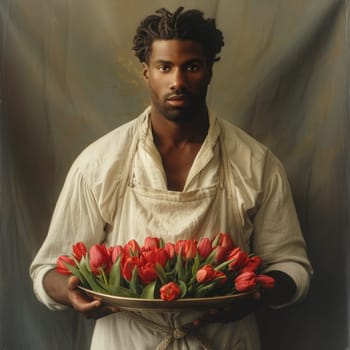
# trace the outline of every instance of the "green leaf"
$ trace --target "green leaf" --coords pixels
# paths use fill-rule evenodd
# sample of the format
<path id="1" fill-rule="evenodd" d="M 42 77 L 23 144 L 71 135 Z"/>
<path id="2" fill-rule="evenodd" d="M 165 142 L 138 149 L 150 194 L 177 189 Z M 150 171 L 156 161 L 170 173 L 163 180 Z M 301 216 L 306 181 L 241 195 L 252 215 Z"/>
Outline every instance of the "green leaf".
<path id="1" fill-rule="evenodd" d="M 184 298 L 187 292 L 187 288 L 186 283 L 181 280 L 180 280 L 178 281 L 177 282 L 177 283 L 179 286 L 181 290 L 181 294 L 180 294 L 179 298 Z"/>
<path id="2" fill-rule="evenodd" d="M 184 270 L 182 258 L 182 250 L 181 248 L 176 258 L 176 262 L 175 269 L 177 276 L 179 280 L 185 280 L 186 278 L 185 270 Z"/>
<path id="3" fill-rule="evenodd" d="M 202 284 L 197 287 L 194 292 L 195 297 L 203 297 L 209 294 L 209 293 L 215 289 L 216 285 L 216 283 L 211 283 L 207 285 L 204 285 Z"/>
<path id="4" fill-rule="evenodd" d="M 82 273 L 80 272 L 78 268 L 67 263 L 63 262 L 63 263 L 67 268 L 74 276 L 78 277 L 80 281 L 83 286 L 87 286 L 88 284 Z"/>
<path id="5" fill-rule="evenodd" d="M 130 283 L 130 288 L 131 292 L 136 293 L 134 294 L 139 294 L 139 289 L 140 289 L 138 277 L 138 270 L 137 266 L 134 266 L 132 274 L 132 277 Z"/>
<path id="6" fill-rule="evenodd" d="M 195 276 L 199 268 L 200 264 L 200 258 L 198 252 L 196 255 L 193 263 L 191 273 L 192 271 L 192 276 Z"/>
<path id="7" fill-rule="evenodd" d="M 83 257 L 79 265 L 80 271 L 83 276 L 86 280 L 91 290 L 101 293 L 106 293 L 107 289 L 101 286 L 97 281 L 95 277 L 92 273 L 91 270 L 88 265 L 88 259 L 84 259 L 84 257 Z"/>
<path id="8" fill-rule="evenodd" d="M 140 297 L 139 295 L 134 293 L 130 290 L 126 288 L 122 287 L 118 287 L 110 285 L 108 287 L 109 294 L 122 297 L 134 298 L 138 298 Z"/>
<path id="9" fill-rule="evenodd" d="M 220 271 L 224 270 L 227 266 L 236 260 L 237 259 L 233 259 L 225 261 L 224 262 L 214 268 L 216 271 Z"/>
<path id="10" fill-rule="evenodd" d="M 143 289 L 141 296 L 143 298 L 150 299 L 154 299 L 155 288 L 157 283 L 157 281 L 154 281 L 146 285 Z"/>
<path id="11" fill-rule="evenodd" d="M 114 286 L 119 287 L 120 285 L 121 280 L 120 261 L 120 256 L 119 256 L 113 265 L 110 272 L 109 280 L 109 284 Z"/>
<path id="12" fill-rule="evenodd" d="M 218 246 L 219 242 L 220 236 L 221 235 L 217 234 L 212 243 L 212 247 L 214 247 Z"/>
<path id="13" fill-rule="evenodd" d="M 159 238 L 159 246 L 160 248 L 164 248 L 164 242 L 162 238 Z"/>
<path id="14" fill-rule="evenodd" d="M 168 281 L 167 274 L 165 272 L 163 266 L 158 263 L 157 262 L 155 266 L 157 274 L 160 280 L 162 285 L 166 284 Z"/>
<path id="15" fill-rule="evenodd" d="M 212 265 L 213 262 L 218 249 L 216 246 L 214 250 L 213 248 L 213 250 L 202 264 L 201 266 L 207 265 L 208 264 Z"/>

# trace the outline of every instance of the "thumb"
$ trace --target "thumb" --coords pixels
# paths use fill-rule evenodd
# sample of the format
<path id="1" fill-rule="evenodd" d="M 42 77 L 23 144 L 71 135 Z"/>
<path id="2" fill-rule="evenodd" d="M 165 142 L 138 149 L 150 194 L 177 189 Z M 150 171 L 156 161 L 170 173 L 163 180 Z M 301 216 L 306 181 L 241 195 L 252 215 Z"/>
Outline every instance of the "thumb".
<path id="1" fill-rule="evenodd" d="M 75 289 L 79 286 L 80 282 L 79 278 L 78 278 L 75 276 L 70 276 L 67 282 L 67 285 L 68 289 L 72 289 L 71 290 Z"/>

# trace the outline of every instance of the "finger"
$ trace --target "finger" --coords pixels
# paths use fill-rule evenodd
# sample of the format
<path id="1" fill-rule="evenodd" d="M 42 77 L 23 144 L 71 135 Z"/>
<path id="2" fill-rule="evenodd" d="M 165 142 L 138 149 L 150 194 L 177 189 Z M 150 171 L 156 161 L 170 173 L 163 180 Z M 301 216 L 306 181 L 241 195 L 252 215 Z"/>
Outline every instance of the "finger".
<path id="1" fill-rule="evenodd" d="M 112 313 L 120 312 L 122 310 L 118 308 L 111 305 L 102 305 L 101 307 L 94 309 L 84 313 L 87 318 L 91 318 L 96 319 L 101 318 L 108 315 Z"/>
<path id="2" fill-rule="evenodd" d="M 102 303 L 102 301 L 97 299 L 91 299 L 87 294 L 82 291 L 75 289 L 68 291 L 68 294 L 71 301 L 71 303 L 74 309 L 81 312 L 87 312 L 87 311 L 101 307 Z"/>

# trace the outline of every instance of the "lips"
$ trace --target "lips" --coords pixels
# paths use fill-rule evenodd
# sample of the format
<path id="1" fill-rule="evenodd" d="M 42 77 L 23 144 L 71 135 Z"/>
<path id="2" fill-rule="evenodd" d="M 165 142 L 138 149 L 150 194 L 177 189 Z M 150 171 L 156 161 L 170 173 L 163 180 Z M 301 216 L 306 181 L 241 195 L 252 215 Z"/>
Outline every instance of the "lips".
<path id="1" fill-rule="evenodd" d="M 172 95 L 167 98 L 166 97 L 166 102 L 171 105 L 175 107 L 179 107 L 184 106 L 187 104 L 187 100 L 186 96 L 182 94 L 183 95 Z"/>

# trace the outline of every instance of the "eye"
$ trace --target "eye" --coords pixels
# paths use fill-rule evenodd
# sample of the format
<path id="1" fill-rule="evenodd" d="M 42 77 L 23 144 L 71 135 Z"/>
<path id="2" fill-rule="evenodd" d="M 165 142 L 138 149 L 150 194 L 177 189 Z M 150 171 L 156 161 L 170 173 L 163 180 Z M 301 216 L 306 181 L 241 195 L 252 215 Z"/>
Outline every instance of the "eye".
<path id="1" fill-rule="evenodd" d="M 166 72 L 170 71 L 171 68 L 170 65 L 162 64 L 158 66 L 158 70 L 162 72 Z"/>
<path id="2" fill-rule="evenodd" d="M 191 64 L 187 66 L 187 70 L 191 72 L 196 72 L 200 69 L 200 65 L 198 63 L 194 63 L 192 64 Z"/>

